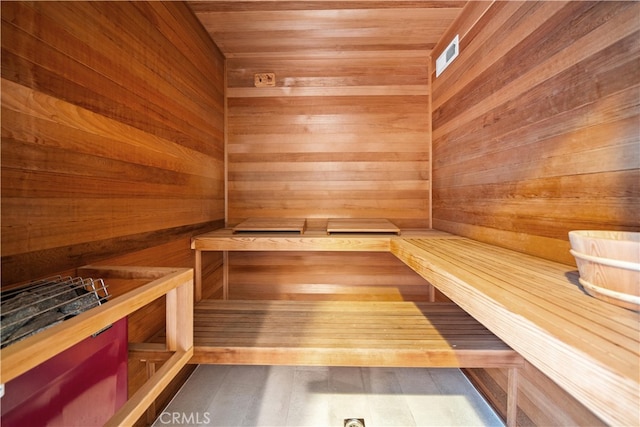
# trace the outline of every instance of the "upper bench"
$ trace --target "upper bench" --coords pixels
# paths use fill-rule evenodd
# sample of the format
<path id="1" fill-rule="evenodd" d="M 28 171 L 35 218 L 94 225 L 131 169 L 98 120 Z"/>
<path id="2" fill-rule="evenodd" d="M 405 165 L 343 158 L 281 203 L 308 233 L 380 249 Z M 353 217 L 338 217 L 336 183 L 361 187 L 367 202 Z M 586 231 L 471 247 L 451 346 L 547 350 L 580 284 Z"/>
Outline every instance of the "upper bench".
<path id="1" fill-rule="evenodd" d="M 611 425 L 640 425 L 640 341 L 639 314 L 601 301 L 585 294 L 578 285 L 578 275 L 575 267 L 546 260 L 464 238 L 450 239 L 432 238 L 395 239 L 390 242 L 392 252 L 549 377 Z"/>

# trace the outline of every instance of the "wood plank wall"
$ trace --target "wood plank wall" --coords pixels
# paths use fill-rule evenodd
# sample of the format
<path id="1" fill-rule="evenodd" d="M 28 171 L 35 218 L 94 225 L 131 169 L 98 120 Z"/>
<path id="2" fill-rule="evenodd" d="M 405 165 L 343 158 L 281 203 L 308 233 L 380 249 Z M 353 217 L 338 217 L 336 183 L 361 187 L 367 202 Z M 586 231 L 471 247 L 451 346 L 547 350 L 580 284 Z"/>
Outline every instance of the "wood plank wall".
<path id="1" fill-rule="evenodd" d="M 278 252 L 277 254 L 261 252 L 230 253 L 229 285 L 229 299 L 302 300 L 399 301 L 428 301 L 430 284 L 389 253 Z M 437 295 L 439 300 L 443 300 L 443 295 Z"/>
<path id="2" fill-rule="evenodd" d="M 433 79 L 433 224 L 435 228 L 566 263 L 575 263 L 570 255 L 567 234 L 571 229 L 603 229 L 640 230 L 640 127 L 640 3 L 633 2 L 471 2 L 434 51 L 434 61 L 456 33 L 460 35 L 460 55 L 441 76 Z M 521 375 L 519 423 L 523 425 L 597 425 L 602 422 L 529 364 Z M 504 402 L 499 396 L 506 388 L 506 372 L 499 370 L 467 371 L 499 408 Z"/>
<path id="3" fill-rule="evenodd" d="M 367 55 L 352 57 L 337 56 L 301 59 L 239 58 L 227 60 L 228 98 L 228 219 L 232 223 L 246 217 L 359 218 L 388 218 L 401 227 L 429 227 L 429 142 L 430 135 L 428 57 L 399 53 L 387 58 Z M 254 88 L 254 73 L 276 73 L 276 87 Z"/>
<path id="4" fill-rule="evenodd" d="M 247 217 L 291 217 L 308 218 L 312 225 L 321 228 L 328 218 L 388 218 L 400 227 L 430 227 L 430 134 L 428 56 L 412 53 L 388 52 L 382 57 L 367 52 L 319 54 L 302 59 L 264 57 L 232 58 L 227 59 L 228 135 L 228 222 L 234 224 Z M 288 254 L 233 254 L 230 258 L 230 298 L 341 299 L 426 299 L 428 294 L 427 283 L 388 254 L 349 254 L 292 253 Z M 255 73 L 276 73 L 276 87 L 254 87 Z M 374 275 L 371 265 L 377 265 Z"/>
<path id="5" fill-rule="evenodd" d="M 190 236 L 224 226 L 224 58 L 186 5 L 173 2 L 2 2 L 2 104 L 1 179 L 2 285 L 6 285 L 59 273 L 74 274 L 74 268 L 89 263 L 193 267 L 194 259 L 190 246 Z M 129 334 L 131 341 L 143 341 L 164 325 L 163 300 L 129 317 Z M 214 295 L 221 280 L 220 254 L 207 254 L 206 295 Z M 145 365 L 130 360 L 129 389 L 132 394 L 146 378 Z M 113 296 L 128 290 L 113 281 L 107 283 Z M 179 384 L 173 384 L 162 399 L 166 402 Z"/>
<path id="6" fill-rule="evenodd" d="M 460 34 L 461 54 L 446 71 L 433 82 L 433 227 L 524 252 L 567 263 L 575 263 L 569 252 L 568 231 L 578 229 L 640 230 L 639 108 L 638 103 L 640 75 L 639 3 L 623 2 L 517 2 L 471 3 L 434 52 L 434 59 L 455 34 Z"/>
<path id="7" fill-rule="evenodd" d="M 140 2 L 2 2 L 2 284 L 31 279 L 155 245 L 221 226 L 224 218 L 224 77 L 222 56 L 187 6 L 180 3 Z"/>

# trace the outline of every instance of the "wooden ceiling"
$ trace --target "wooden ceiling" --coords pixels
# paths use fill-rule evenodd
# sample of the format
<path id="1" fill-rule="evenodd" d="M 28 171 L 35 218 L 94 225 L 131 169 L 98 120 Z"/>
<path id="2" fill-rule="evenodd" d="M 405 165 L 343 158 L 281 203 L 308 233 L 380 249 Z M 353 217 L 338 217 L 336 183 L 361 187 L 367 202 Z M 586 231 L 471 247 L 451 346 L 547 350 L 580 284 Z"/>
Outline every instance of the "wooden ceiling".
<path id="1" fill-rule="evenodd" d="M 315 1 L 214 1 L 189 1 L 188 3 L 212 38 L 227 58 L 258 57 L 285 58 L 301 58 L 334 56 L 338 53 L 343 56 L 376 56 L 391 52 L 407 54 L 429 54 L 443 34 L 460 13 L 467 1 L 430 0 L 414 1 L 393 0 L 389 1 L 368 0 L 352 1 L 329 0 Z"/>

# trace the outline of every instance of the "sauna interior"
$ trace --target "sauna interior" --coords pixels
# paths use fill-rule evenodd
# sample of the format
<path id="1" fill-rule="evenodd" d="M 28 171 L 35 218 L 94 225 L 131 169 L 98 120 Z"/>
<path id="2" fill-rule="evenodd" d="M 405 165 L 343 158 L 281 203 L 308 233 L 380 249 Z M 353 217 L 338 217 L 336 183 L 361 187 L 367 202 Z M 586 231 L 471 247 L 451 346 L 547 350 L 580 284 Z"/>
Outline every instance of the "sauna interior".
<path id="1" fill-rule="evenodd" d="M 195 268 L 193 237 L 236 225 L 249 218 L 306 219 L 309 230 L 323 230 L 331 219 L 388 219 L 405 233 L 431 230 L 577 268 L 568 241 L 569 230 L 640 230 L 640 3 L 629 1 L 250 1 L 179 1 L 89 2 L 14 1 L 1 3 L 1 138 L 1 250 L 3 290 L 43 277 L 74 274 L 83 265 Z M 444 291 L 389 251 L 305 251 L 202 251 L 200 263 L 202 300 L 428 302 L 475 303 Z M 564 375 L 547 374 L 540 361 L 526 355 L 518 377 L 517 426 L 616 424 L 605 408 L 619 399 L 617 386 L 584 391 L 605 402 L 595 406 L 564 385 Z M 506 417 L 507 369 L 471 368 L 462 371 L 502 417 Z M 128 341 L 148 342 L 165 326 L 164 301 L 158 300 L 128 315 Z M 635 319 L 635 355 L 621 361 L 638 387 L 637 314 L 593 299 L 593 308 L 610 314 L 601 318 L 606 341 L 608 319 Z M 129 395 L 142 388 L 149 374 L 149 364 L 130 356 L 128 367 Z M 157 415 L 195 367 L 188 363 L 150 407 Z M 436 62 L 457 36 L 457 56 L 437 74 Z M 123 295 L 138 285 L 115 280 L 109 285 L 113 296 Z M 513 325 L 496 322 L 493 333 L 518 336 Z M 534 345 L 553 360 L 553 348 L 542 339 Z M 582 364 L 579 353 L 574 364 L 557 368 L 568 373 Z M 134 424 L 144 426 L 154 417 L 149 412 Z M 514 314 L 535 319 L 534 308 Z M 624 420 L 640 419 L 638 412 L 622 414 Z M 566 300 L 563 307 L 570 313 L 574 302 Z M 565 346 L 580 346 L 578 337 Z"/>

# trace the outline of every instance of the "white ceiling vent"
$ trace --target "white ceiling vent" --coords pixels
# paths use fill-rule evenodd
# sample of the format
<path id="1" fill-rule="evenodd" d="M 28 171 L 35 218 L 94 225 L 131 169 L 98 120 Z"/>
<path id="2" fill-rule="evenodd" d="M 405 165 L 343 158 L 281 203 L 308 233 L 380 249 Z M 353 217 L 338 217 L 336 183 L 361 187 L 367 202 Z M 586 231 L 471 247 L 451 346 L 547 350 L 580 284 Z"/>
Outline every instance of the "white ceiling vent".
<path id="1" fill-rule="evenodd" d="M 437 59 L 436 62 L 436 78 L 440 75 L 458 55 L 459 51 L 459 37 L 457 34 L 447 47 Z"/>

